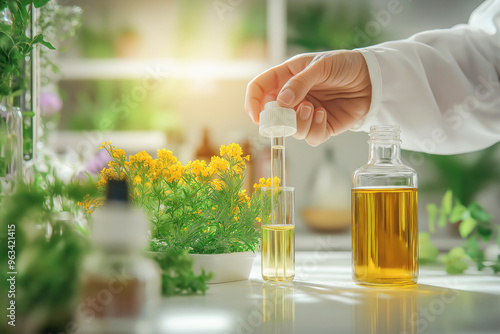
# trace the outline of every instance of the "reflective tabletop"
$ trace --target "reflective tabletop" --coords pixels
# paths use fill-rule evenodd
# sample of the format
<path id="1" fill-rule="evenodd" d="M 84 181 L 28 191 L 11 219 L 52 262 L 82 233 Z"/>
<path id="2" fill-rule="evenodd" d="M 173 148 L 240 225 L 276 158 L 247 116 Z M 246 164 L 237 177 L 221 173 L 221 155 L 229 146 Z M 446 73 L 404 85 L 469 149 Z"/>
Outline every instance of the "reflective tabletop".
<path id="1" fill-rule="evenodd" d="M 249 280 L 211 285 L 205 296 L 181 296 L 164 298 L 163 303 L 156 316 L 155 333 L 233 333 L 237 334 L 266 333 L 304 333 L 308 334 L 331 333 L 382 333 L 386 334 L 427 333 L 500 333 L 500 276 L 471 270 L 462 275 L 447 275 L 443 266 L 420 267 L 419 285 L 405 288 L 368 288 L 355 285 L 351 280 L 350 252 L 296 252 L 296 278 L 292 283 L 279 285 L 266 283 L 260 278 L 260 253 L 256 256 Z"/>

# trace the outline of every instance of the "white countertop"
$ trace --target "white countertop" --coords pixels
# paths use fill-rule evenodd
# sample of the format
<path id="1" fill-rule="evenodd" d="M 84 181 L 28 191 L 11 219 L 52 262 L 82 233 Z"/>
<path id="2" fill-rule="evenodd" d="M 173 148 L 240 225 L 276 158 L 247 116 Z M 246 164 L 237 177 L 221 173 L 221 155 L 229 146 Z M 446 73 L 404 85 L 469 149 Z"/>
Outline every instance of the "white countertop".
<path id="1" fill-rule="evenodd" d="M 229 283 L 213 284 L 204 296 L 181 296 L 165 298 L 157 316 L 157 333 L 200 333 L 209 334 L 240 333 L 244 334 L 261 333 L 313 334 L 330 333 L 382 333 L 386 334 L 427 333 L 474 333 L 500 333 L 500 276 L 469 269 L 464 275 L 446 275 L 443 266 L 420 267 L 419 284 L 415 287 L 400 289 L 378 289 L 359 287 L 351 281 L 350 252 L 318 251 L 314 252 L 296 252 L 296 279 L 289 285 L 277 285 L 265 283 L 260 276 L 260 254 L 257 254 L 249 280 Z"/>

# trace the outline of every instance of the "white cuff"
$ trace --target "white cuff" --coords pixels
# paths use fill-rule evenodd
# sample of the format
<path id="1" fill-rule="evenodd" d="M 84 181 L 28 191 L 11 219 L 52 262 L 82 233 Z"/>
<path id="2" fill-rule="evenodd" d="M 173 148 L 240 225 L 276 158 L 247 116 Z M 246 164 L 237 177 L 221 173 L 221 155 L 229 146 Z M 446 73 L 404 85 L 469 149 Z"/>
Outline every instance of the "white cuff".
<path id="1" fill-rule="evenodd" d="M 375 51 L 368 48 L 363 48 L 359 49 L 354 49 L 361 53 L 365 59 L 369 72 L 371 82 L 372 90 L 370 107 L 368 113 L 357 123 L 349 130 L 356 131 L 363 131 L 368 132 L 370 126 L 374 124 L 375 117 L 378 112 L 380 108 L 381 99 L 382 91 L 382 79 L 380 67 L 377 59 L 375 55 Z"/>

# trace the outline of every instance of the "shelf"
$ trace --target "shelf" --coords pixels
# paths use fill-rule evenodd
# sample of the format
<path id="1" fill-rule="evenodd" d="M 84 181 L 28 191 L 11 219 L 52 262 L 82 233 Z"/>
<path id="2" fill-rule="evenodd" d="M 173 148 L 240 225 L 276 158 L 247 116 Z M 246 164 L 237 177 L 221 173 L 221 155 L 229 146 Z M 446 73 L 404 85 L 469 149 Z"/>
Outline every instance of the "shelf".
<path id="1" fill-rule="evenodd" d="M 249 80 L 260 73 L 272 66 L 269 62 L 262 60 L 220 61 L 195 60 L 189 61 L 183 61 L 168 59 L 135 60 L 119 59 L 93 60 L 76 59 L 72 60 L 61 60 L 56 62 L 61 71 L 61 79 L 66 80 L 99 79 L 144 79 L 150 77 L 161 79 L 169 78 L 174 79 L 189 79 L 196 80 L 225 79 L 229 80 L 240 79 Z"/>

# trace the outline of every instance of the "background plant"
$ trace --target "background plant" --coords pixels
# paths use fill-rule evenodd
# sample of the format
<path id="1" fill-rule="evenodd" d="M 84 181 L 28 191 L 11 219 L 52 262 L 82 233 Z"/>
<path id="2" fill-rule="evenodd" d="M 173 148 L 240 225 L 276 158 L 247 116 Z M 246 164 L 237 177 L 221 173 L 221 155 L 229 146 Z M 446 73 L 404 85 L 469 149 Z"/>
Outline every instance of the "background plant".
<path id="1" fill-rule="evenodd" d="M 5 22 L 0 22 L 0 96 L 12 96 L 20 93 L 21 89 L 26 88 L 23 70 L 23 66 L 26 59 L 31 53 L 35 44 L 41 44 L 50 49 L 55 49 L 49 42 L 45 41 L 43 35 L 29 36 L 28 29 L 31 19 L 31 15 L 34 7 L 39 8 L 45 5 L 50 0 L 25 1 L 27 0 L 9 0 L 0 2 L 0 12 L 8 8 L 11 23 Z"/>
<path id="2" fill-rule="evenodd" d="M 34 180 L 26 184 L 18 184 L 16 191 L 8 196 L 0 198 L 0 261 L 1 273 L 0 294 L 7 296 L 8 287 L 7 272 L 16 271 L 16 303 L 17 327 L 21 333 L 37 330 L 41 332 L 61 331 L 71 318 L 79 289 L 79 266 L 89 247 L 87 226 L 85 221 L 77 218 L 83 218 L 83 210 L 76 204 L 89 193 L 96 194 L 97 188 L 93 183 L 64 182 L 55 174 L 53 168 L 42 172 L 37 170 Z M 8 226 L 15 225 L 15 248 L 7 243 Z M 15 250 L 14 269 L 9 267 L 8 250 Z M 6 310 L 8 301 L 5 297 L 0 299 L 1 308 Z M 7 325 L 4 320 L 0 326 Z"/>
<path id="3" fill-rule="evenodd" d="M 500 245 L 500 226 L 495 224 L 491 221 L 492 217 L 489 213 L 487 213 L 479 203 L 473 202 L 465 206 L 449 189 L 444 196 L 439 207 L 435 204 L 429 204 L 427 208 L 429 219 L 429 227 L 430 233 L 435 233 L 436 220 L 439 227 L 444 228 L 448 223 L 455 224 L 460 222 L 459 231 L 461 236 L 465 241 L 462 246 L 451 249 L 449 253 L 443 256 L 441 260 L 445 263 L 445 268 L 448 273 L 455 274 L 464 272 L 468 267 L 468 261 L 471 260 L 476 263 L 478 271 L 487 268 L 491 268 L 495 274 L 500 272 L 500 254 L 494 259 L 485 258 L 484 245 L 495 239 L 499 247 Z M 428 234 L 420 233 L 420 240 L 419 259 L 423 262 L 434 262 L 438 257 L 438 252 L 436 247 L 432 243 Z"/>

